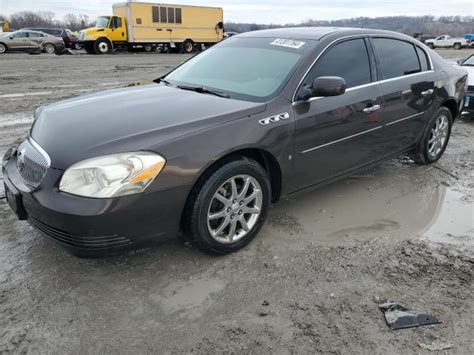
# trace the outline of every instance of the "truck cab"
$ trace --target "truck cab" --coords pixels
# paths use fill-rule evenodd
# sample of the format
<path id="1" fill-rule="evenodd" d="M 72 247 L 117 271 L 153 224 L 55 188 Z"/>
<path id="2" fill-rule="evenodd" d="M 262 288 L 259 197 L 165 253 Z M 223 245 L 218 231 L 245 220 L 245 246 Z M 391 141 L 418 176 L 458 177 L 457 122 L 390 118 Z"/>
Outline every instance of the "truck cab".
<path id="1" fill-rule="evenodd" d="M 80 41 L 87 52 L 91 54 L 104 54 L 109 52 L 113 49 L 125 45 L 128 39 L 126 20 L 124 17 L 118 16 L 99 16 L 94 27 L 86 29 L 80 32 Z"/>

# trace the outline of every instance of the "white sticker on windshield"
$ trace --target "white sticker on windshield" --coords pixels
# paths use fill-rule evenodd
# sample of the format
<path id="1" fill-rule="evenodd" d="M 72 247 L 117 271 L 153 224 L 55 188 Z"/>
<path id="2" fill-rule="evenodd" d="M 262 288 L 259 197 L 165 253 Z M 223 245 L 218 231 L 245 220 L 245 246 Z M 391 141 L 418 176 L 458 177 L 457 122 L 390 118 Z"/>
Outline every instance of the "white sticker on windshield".
<path id="1" fill-rule="evenodd" d="M 296 49 L 299 49 L 305 45 L 305 42 L 295 40 L 287 39 L 276 39 L 270 44 L 272 45 L 279 46 Z"/>

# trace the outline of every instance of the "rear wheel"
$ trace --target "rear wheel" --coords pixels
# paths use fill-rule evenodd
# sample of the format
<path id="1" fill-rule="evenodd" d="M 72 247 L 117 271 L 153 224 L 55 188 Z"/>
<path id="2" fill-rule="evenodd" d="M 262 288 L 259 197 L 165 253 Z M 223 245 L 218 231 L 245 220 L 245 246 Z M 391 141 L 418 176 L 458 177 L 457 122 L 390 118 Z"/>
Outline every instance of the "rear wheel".
<path id="1" fill-rule="evenodd" d="M 147 44 L 143 46 L 144 51 L 147 52 L 152 52 L 154 48 L 151 44 Z"/>
<path id="2" fill-rule="evenodd" d="M 7 49 L 6 45 L 2 43 L 0 43 L 0 54 L 6 53 Z"/>
<path id="3" fill-rule="evenodd" d="M 44 51 L 49 54 L 51 54 L 55 53 L 56 49 L 54 45 L 50 43 L 46 43 L 44 46 Z"/>
<path id="4" fill-rule="evenodd" d="M 94 45 L 95 53 L 98 54 L 106 54 L 110 52 L 111 48 L 110 42 L 105 39 L 100 39 L 96 41 Z"/>
<path id="5" fill-rule="evenodd" d="M 420 164 L 430 164 L 435 162 L 441 158 L 447 146 L 450 137 L 452 124 L 452 115 L 449 109 L 445 107 L 440 107 L 430 120 L 421 139 L 414 150 L 409 156 L 416 162 Z"/>
<path id="6" fill-rule="evenodd" d="M 216 254 L 224 254 L 237 251 L 249 243 L 259 232 L 265 221 L 270 203 L 271 189 L 269 179 L 264 169 L 256 162 L 249 159 L 243 158 L 225 164 L 207 177 L 204 183 L 193 192 L 187 205 L 185 212 L 184 222 L 187 236 L 198 247 L 204 251 Z"/>
<path id="7" fill-rule="evenodd" d="M 180 52 L 183 53 L 190 53 L 194 52 L 194 48 L 195 44 L 192 40 L 188 39 L 181 43 L 180 46 Z"/>

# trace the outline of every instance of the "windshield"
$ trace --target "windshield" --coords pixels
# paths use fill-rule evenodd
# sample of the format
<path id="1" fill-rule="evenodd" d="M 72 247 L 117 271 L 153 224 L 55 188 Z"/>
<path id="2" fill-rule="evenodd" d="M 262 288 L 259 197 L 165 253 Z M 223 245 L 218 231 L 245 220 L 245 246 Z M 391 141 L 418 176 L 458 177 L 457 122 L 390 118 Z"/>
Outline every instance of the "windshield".
<path id="1" fill-rule="evenodd" d="M 474 66 L 474 55 L 472 55 L 463 62 L 462 63 L 461 65 L 466 66 Z"/>
<path id="2" fill-rule="evenodd" d="M 317 45 L 318 41 L 306 40 L 293 40 L 270 38 L 244 38 L 234 37 L 222 42 L 190 60 L 164 78 L 172 84 L 181 85 L 186 85 L 203 87 L 228 94 L 232 98 L 257 102 L 263 102 L 272 98 L 285 84 L 303 57 Z"/>
<path id="3" fill-rule="evenodd" d="M 99 17 L 97 20 L 95 27 L 100 28 L 107 28 L 109 23 L 110 17 L 106 16 L 102 17 Z"/>

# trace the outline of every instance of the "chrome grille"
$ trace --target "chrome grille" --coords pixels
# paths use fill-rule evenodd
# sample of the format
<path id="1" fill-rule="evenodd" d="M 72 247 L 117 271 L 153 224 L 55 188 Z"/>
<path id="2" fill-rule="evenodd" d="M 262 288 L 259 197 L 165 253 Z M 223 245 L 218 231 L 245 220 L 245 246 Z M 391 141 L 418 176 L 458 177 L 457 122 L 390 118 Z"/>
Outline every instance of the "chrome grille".
<path id="1" fill-rule="evenodd" d="M 17 159 L 17 167 L 19 174 L 28 185 L 34 188 L 40 184 L 46 174 L 47 171 L 50 166 L 50 159 L 46 152 L 36 143 L 28 137 L 18 148 Z"/>

